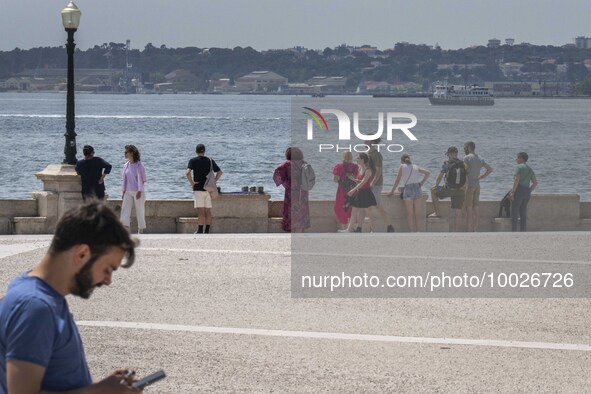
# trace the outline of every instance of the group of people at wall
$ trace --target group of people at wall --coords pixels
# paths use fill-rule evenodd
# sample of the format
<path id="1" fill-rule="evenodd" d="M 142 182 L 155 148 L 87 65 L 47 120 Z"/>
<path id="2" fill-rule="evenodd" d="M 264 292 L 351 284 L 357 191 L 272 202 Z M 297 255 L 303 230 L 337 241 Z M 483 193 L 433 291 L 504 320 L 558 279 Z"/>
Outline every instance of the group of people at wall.
<path id="1" fill-rule="evenodd" d="M 383 179 L 383 156 L 375 147 L 381 140 L 364 141 L 370 147 L 368 153 L 359 153 L 354 164 L 352 152 L 343 152 L 343 160 L 333 168 L 334 181 L 338 183 L 334 207 L 335 214 L 343 232 L 361 232 L 365 219 L 369 218 L 371 232 L 373 228 L 373 210 L 385 223 L 387 232 L 395 232 L 393 224 L 382 203 Z M 477 231 L 479 224 L 480 181 L 492 173 L 492 167 L 475 153 L 475 142 L 469 141 L 464 144 L 464 159 L 460 160 L 455 145 L 446 151 L 447 159 L 443 163 L 431 192 L 434 211 L 429 217 L 440 217 L 439 200 L 450 197 L 454 218 L 454 231 L 460 231 L 465 214 L 468 231 Z M 302 169 L 305 163 L 303 152 L 298 147 L 289 147 L 285 153 L 285 160 L 274 170 L 273 179 L 277 185 L 285 188 L 282 227 L 285 232 L 301 232 L 310 227 L 309 192 L 301 187 Z M 430 171 L 412 163 L 409 154 L 402 154 L 392 189 L 385 196 L 399 195 L 406 208 L 408 226 L 411 232 L 420 231 L 425 216 L 422 210 L 422 187 L 430 176 Z M 127 161 L 123 166 L 121 222 L 129 229 L 132 206 L 135 205 L 139 234 L 146 228 L 145 211 L 145 191 L 146 173 L 140 159 L 140 151 L 133 145 L 126 145 L 124 154 Z M 205 146 L 199 143 L 196 148 L 196 156 L 189 161 L 185 174 L 193 190 L 194 207 L 198 210 L 198 227 L 194 233 L 209 233 L 212 222 L 212 195 L 203 188 L 208 176 L 215 176 L 215 182 L 222 176 L 222 171 L 214 160 L 205 156 Z M 513 186 L 508 196 L 511 202 L 512 231 L 516 231 L 519 221 L 520 231 L 527 231 L 527 207 L 531 193 L 538 186 L 534 171 L 527 165 L 528 154 L 520 151 L 517 155 Z M 101 199 L 105 197 L 104 179 L 113 167 L 100 157 L 94 156 L 93 146 L 85 145 L 83 149 L 84 159 L 78 161 L 76 171 L 81 177 L 83 199 L 90 197 Z"/>
<path id="2" fill-rule="evenodd" d="M 454 213 L 454 231 L 460 231 L 464 221 L 464 213 L 466 218 L 467 230 L 473 232 L 478 230 L 480 217 L 479 205 L 480 195 L 480 180 L 484 179 L 493 171 L 492 167 L 475 153 L 476 146 L 474 142 L 468 141 L 463 145 L 465 155 L 463 159 L 458 158 L 458 150 L 456 146 L 449 147 L 446 153 L 448 159 L 443 162 L 441 169 L 435 182 L 435 186 L 430 190 L 434 211 L 429 217 L 439 217 L 439 200 L 450 196 L 451 202 L 451 207 Z M 516 157 L 516 165 L 513 172 L 513 184 L 507 198 L 511 201 L 511 215 L 512 231 L 516 231 L 518 222 L 521 231 L 527 231 L 527 207 L 532 191 L 536 188 L 538 183 L 534 171 L 527 165 L 528 157 L 527 152 L 519 152 Z M 484 167 L 485 172 L 481 173 Z"/>
<path id="3" fill-rule="evenodd" d="M 383 174 L 383 157 L 375 147 L 381 140 L 364 141 L 370 147 L 368 153 L 359 153 L 354 164 L 353 155 L 350 151 L 343 152 L 342 161 L 333 168 L 334 181 L 338 184 L 334 206 L 334 211 L 340 226 L 339 232 L 361 232 L 365 218 L 369 218 L 370 232 L 373 228 L 373 218 L 372 211 L 376 210 L 380 218 L 384 220 L 388 232 L 395 232 L 392 223 L 382 204 Z M 475 142 L 469 141 L 464 144 L 464 158 L 459 160 L 457 147 L 453 146 L 446 151 L 447 160 L 443 162 L 441 169 L 431 190 L 434 212 L 428 217 L 440 217 L 439 200 L 450 197 L 455 218 L 454 231 L 460 231 L 465 217 L 468 231 L 477 231 L 479 224 L 480 181 L 488 176 L 494 169 L 475 153 Z M 284 186 L 285 192 L 283 211 L 283 230 L 289 232 L 300 232 L 310 227 L 308 200 L 308 191 L 302 190 L 300 183 L 302 166 L 305 162 L 303 153 L 299 148 L 289 147 L 285 153 L 286 160 L 277 167 L 274 173 L 275 184 Z M 408 226 L 411 232 L 420 231 L 425 215 L 422 211 L 422 187 L 430 176 L 430 171 L 412 163 L 411 158 L 408 154 L 402 154 L 392 189 L 385 196 L 398 195 L 403 201 L 406 209 Z M 517 164 L 514 170 L 514 181 L 508 197 L 511 202 L 512 231 L 516 231 L 518 222 L 521 231 L 527 231 L 527 207 L 531 193 L 537 187 L 537 181 L 534 171 L 527 165 L 528 155 L 524 152 L 518 152 L 516 159 Z"/>
<path id="4" fill-rule="evenodd" d="M 138 227 L 138 233 L 142 233 L 146 227 L 145 210 L 145 203 L 146 199 L 144 185 L 146 181 L 146 171 L 140 159 L 140 151 L 133 145 L 125 145 L 124 155 L 127 162 L 123 165 L 122 180 L 122 204 L 120 218 L 123 225 L 129 230 L 130 226 L 132 206 L 135 205 Z M 212 171 L 216 181 L 221 177 L 222 171 L 214 160 L 205 156 L 205 148 L 204 144 L 197 144 L 196 149 L 196 156 L 189 161 L 185 174 L 193 190 L 194 206 L 198 211 L 198 227 L 194 233 L 209 233 L 212 222 L 211 208 L 212 208 L 211 194 L 203 189 L 205 181 Z M 105 199 L 105 178 L 111 171 L 112 165 L 94 154 L 94 148 L 86 144 L 83 149 L 84 159 L 79 160 L 76 165 L 76 173 L 81 176 L 82 193 L 83 199 L 93 198 L 101 200 Z"/>
<path id="5" fill-rule="evenodd" d="M 335 181 L 339 182 L 335 206 L 335 212 L 340 223 L 347 226 L 347 231 L 360 232 L 364 219 L 369 213 L 368 209 L 372 207 L 377 209 L 386 226 L 387 232 L 395 232 L 393 224 L 382 203 L 383 176 L 382 167 L 383 158 L 381 154 L 372 144 L 379 144 L 379 139 L 365 142 L 372 148 L 367 152 L 359 154 L 356 165 L 352 163 L 352 152 L 345 152 L 343 163 L 337 165 L 333 171 Z M 309 192 L 301 187 L 302 168 L 305 162 L 303 152 L 298 147 L 289 147 L 285 153 L 285 160 L 275 169 L 273 178 L 277 186 L 283 186 L 285 190 L 284 199 L 282 229 L 287 232 L 302 232 L 310 227 L 309 206 Z"/>
<path id="6" fill-rule="evenodd" d="M 145 228 L 144 210 L 146 177 L 138 149 L 132 145 L 125 145 L 126 162 L 123 167 L 122 210 L 120 219 L 105 205 L 93 199 L 105 197 L 104 179 L 113 167 L 101 158 L 94 156 L 94 149 L 88 145 L 83 150 L 85 158 L 77 163 L 76 170 L 81 176 L 83 198 L 92 200 L 64 214 L 57 224 L 49 249 L 34 268 L 17 276 L 10 284 L 0 303 L 0 393 L 84 392 L 133 394 L 142 391 L 132 386 L 137 380 L 125 369 L 118 369 L 98 382 L 93 382 L 79 331 L 65 297 L 70 294 L 87 300 L 96 287 L 110 285 L 118 268 L 129 268 L 134 264 L 136 241 L 130 237 L 129 228 L 131 204 L 136 204 L 140 231 Z M 357 230 L 369 207 L 379 207 L 382 183 L 378 181 L 382 168 L 381 158 L 371 152 L 357 155 L 357 164 L 353 164 L 351 152 L 343 154 L 343 162 L 334 167 L 335 181 L 339 182 L 335 211 L 341 223 Z M 474 153 L 475 144 L 469 142 L 464 145 L 466 156 L 462 161 L 457 158 L 457 147 L 450 147 L 432 193 L 436 216 L 438 211 L 437 200 L 451 196 L 453 209 L 460 210 L 466 202 L 478 200 L 479 184 L 469 182 L 485 178 L 493 170 Z M 297 147 L 286 150 L 286 160 L 274 171 L 275 182 L 284 186 L 286 195 L 284 230 L 301 232 L 310 226 L 308 193 L 298 185 L 304 161 L 303 153 Z M 513 186 L 509 197 L 512 201 L 513 230 L 516 230 L 516 215 L 520 216 L 521 230 L 525 232 L 527 201 L 537 182 L 534 172 L 527 164 L 528 154 L 520 151 L 517 155 Z M 405 186 L 402 195 L 408 212 L 417 213 L 416 201 L 422 198 L 421 187 L 429 176 L 429 171 L 412 164 L 408 155 L 403 155 L 393 187 L 388 195 L 394 195 L 397 185 Z M 218 179 L 222 172 L 213 160 L 204 156 L 205 148 L 201 143 L 196 149 L 197 156 L 190 160 L 186 172 L 187 178 L 194 191 L 195 207 L 211 206 L 211 196 L 202 194 L 204 181 L 213 171 Z M 460 184 L 462 168 L 467 172 L 468 181 L 466 187 L 452 188 L 453 183 Z M 455 179 L 450 174 L 450 169 L 457 171 Z M 353 208 L 343 209 L 348 201 Z M 382 215 L 389 224 L 388 214 Z M 479 174 L 483 166 L 487 172 Z M 439 189 L 442 179 L 446 183 Z"/>

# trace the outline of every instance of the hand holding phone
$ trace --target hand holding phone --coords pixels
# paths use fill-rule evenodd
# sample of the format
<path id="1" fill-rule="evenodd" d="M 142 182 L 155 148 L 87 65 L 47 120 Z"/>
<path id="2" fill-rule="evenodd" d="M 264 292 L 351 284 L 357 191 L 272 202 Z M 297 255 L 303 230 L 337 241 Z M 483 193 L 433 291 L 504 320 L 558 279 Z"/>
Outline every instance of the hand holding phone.
<path id="1" fill-rule="evenodd" d="M 131 370 L 127 370 L 123 378 L 120 382 L 122 384 L 130 385 L 133 383 L 133 379 L 135 375 L 135 371 Z"/>

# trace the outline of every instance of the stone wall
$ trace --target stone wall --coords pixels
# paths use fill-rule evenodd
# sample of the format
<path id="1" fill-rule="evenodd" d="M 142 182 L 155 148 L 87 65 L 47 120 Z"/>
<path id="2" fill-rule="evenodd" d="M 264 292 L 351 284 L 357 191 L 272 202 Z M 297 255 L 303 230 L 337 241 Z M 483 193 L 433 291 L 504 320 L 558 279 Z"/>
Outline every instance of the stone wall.
<path id="1" fill-rule="evenodd" d="M 212 230 L 218 233 L 256 233 L 281 232 L 282 201 L 271 201 L 268 194 L 227 194 L 214 201 L 212 211 L 214 222 Z M 577 194 L 533 194 L 528 209 L 528 231 L 591 231 L 591 202 L 581 202 Z M 0 234 L 51 234 L 59 214 L 50 210 L 57 210 L 59 198 L 55 194 L 49 193 L 49 206 L 47 192 L 34 193 L 36 199 L 24 200 L 12 199 L 0 200 Z M 197 213 L 192 200 L 147 200 L 146 205 L 147 233 L 193 233 L 197 225 Z M 336 232 L 337 223 L 333 210 L 333 201 L 311 201 L 310 210 L 312 227 L 309 232 Z M 479 231 L 485 232 L 510 231 L 510 219 L 506 218 L 498 219 L 499 201 L 480 201 L 480 224 Z M 449 201 L 441 201 L 441 218 L 436 219 L 428 218 L 424 222 L 421 230 L 431 232 L 448 232 L 454 225 Z M 406 213 L 403 203 L 398 197 L 389 197 L 383 196 L 384 206 L 390 216 L 397 231 L 407 233 Z M 384 221 L 377 216 L 373 219 L 374 231 L 379 232 L 385 231 Z M 117 212 L 121 211 L 121 200 L 109 200 L 107 204 Z M 423 207 L 425 214 L 432 212 L 432 203 L 426 201 L 426 194 L 423 200 Z M 135 211 L 132 211 L 131 231 L 136 232 Z M 369 223 L 365 222 L 363 231 L 369 231 Z M 70 205 L 74 205 L 74 201 L 69 201 Z"/>
<path id="2" fill-rule="evenodd" d="M 578 230 L 585 231 L 591 231 L 591 202 L 581 202 L 580 212 L 581 214 L 581 222 L 579 227 Z"/>
<path id="3" fill-rule="evenodd" d="M 18 217 L 33 217 L 38 216 L 37 202 L 33 199 L 22 200 L 16 199 L 0 199 L 0 234 L 15 234 L 13 218 Z"/>
<path id="4" fill-rule="evenodd" d="M 33 193 L 33 199 L 12 200 L 0 200 L 0 234 L 52 234 L 57 222 L 64 212 L 82 203 L 80 179 L 71 165 L 53 164 L 35 175 L 43 182 L 43 191 Z M 221 194 L 213 203 L 212 214 L 214 222 L 212 228 L 214 233 L 258 233 L 281 232 L 283 201 L 271 201 L 268 194 L 247 193 Z M 581 202 L 578 194 L 533 194 L 528 209 L 528 231 L 591 231 L 591 202 Z M 148 200 L 146 204 L 146 233 L 193 233 L 197 226 L 197 213 L 192 200 Z M 308 232 L 335 232 L 338 228 L 333 201 L 310 201 L 311 226 Z M 499 211 L 499 201 L 480 201 L 480 232 L 511 231 L 511 218 L 497 218 Z M 441 202 L 441 218 L 426 218 L 421 225 L 421 231 L 436 232 L 448 232 L 455 227 L 449 200 Z M 408 232 L 404 203 L 397 195 L 390 197 L 382 196 L 384 207 L 397 231 Z M 385 223 L 375 211 L 373 222 L 363 223 L 364 231 L 385 232 Z M 424 215 L 433 212 L 432 204 L 424 193 L 421 204 Z M 111 200 L 106 203 L 117 212 L 121 212 L 121 200 Z M 138 226 L 132 210 L 131 232 L 135 232 Z"/>

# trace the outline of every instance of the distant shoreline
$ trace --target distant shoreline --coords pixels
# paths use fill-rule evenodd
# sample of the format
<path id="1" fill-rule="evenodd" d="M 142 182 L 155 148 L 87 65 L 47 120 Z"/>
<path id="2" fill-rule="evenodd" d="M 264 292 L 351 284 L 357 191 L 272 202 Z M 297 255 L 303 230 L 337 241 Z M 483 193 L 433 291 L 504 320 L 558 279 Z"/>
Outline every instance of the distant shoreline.
<path id="1" fill-rule="evenodd" d="M 432 96 L 432 93 L 400 94 L 373 94 L 369 93 L 363 94 L 346 93 L 344 94 L 326 94 L 325 97 L 316 97 L 319 99 L 330 97 L 354 96 L 356 97 L 391 98 L 424 99 Z M 164 92 L 160 94 L 130 93 L 114 92 L 102 92 L 98 93 L 93 91 L 86 91 L 75 91 L 75 94 L 126 95 L 149 95 L 153 96 L 162 95 L 211 95 L 211 92 L 179 92 L 175 93 L 169 92 Z M 493 96 L 495 100 L 508 99 L 591 99 L 591 96 L 576 96 L 570 95 L 568 96 Z M 244 94 L 234 93 L 223 93 L 215 94 L 215 96 L 277 96 L 300 97 L 312 96 L 308 94 L 294 94 L 249 92 Z M 0 91 L 0 93 L 35 94 L 66 94 L 66 91 Z"/>

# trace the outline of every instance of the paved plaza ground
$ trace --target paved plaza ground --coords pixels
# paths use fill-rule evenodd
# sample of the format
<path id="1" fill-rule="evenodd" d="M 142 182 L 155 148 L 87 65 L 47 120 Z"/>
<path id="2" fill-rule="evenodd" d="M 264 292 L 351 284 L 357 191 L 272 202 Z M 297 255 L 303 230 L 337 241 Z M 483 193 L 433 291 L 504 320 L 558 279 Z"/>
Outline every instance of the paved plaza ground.
<path id="1" fill-rule="evenodd" d="M 119 366 L 135 369 L 139 377 L 163 368 L 169 377 L 144 390 L 148 393 L 257 392 L 334 392 L 483 393 L 510 392 L 591 393 L 591 298 L 358 298 L 292 298 L 290 278 L 293 241 L 289 235 L 179 235 L 163 235 L 139 235 L 141 241 L 135 266 L 115 272 L 111 287 L 97 289 L 89 301 L 69 297 L 70 307 L 80 327 L 93 377 L 97 380 Z M 388 244 L 398 253 L 381 257 L 389 259 L 415 259 L 437 261 L 441 258 L 515 263 L 536 261 L 573 262 L 591 271 L 591 233 L 564 233 L 400 234 L 344 234 L 324 235 L 331 244 L 354 242 Z M 32 267 L 40 260 L 50 242 L 50 236 L 0 236 L 0 296 L 14 276 Z"/>

